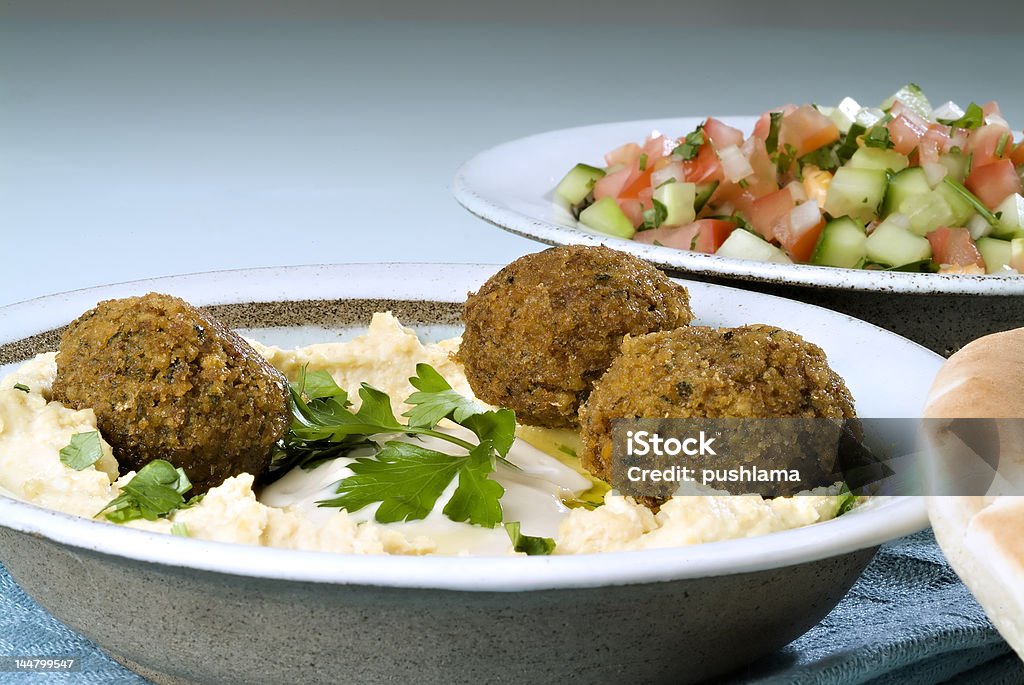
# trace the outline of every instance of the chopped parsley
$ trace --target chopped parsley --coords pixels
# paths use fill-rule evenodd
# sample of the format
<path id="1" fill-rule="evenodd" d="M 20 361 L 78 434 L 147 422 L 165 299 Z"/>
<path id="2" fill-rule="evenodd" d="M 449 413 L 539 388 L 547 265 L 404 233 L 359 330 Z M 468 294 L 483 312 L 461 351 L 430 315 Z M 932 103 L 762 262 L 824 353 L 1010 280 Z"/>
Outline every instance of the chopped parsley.
<path id="1" fill-rule="evenodd" d="M 95 515 L 104 515 L 110 522 L 121 523 L 139 519 L 153 521 L 166 517 L 174 511 L 194 506 L 201 500 L 201 495 L 186 501 L 183 495 L 191 490 L 192 486 L 184 471 L 165 460 L 159 459 L 150 462 L 140 469 L 130 481 L 121 488 L 121 494 Z"/>
<path id="2" fill-rule="evenodd" d="M 981 107 L 972 101 L 959 119 L 938 119 L 940 123 L 951 126 L 953 128 L 975 129 L 980 127 L 984 122 L 984 113 Z"/>
<path id="3" fill-rule="evenodd" d="M 769 132 L 765 141 L 766 149 L 769 154 L 774 154 L 777 150 L 780 130 L 783 117 L 783 112 L 769 112 L 770 122 Z"/>
<path id="4" fill-rule="evenodd" d="M 646 153 L 642 153 L 639 158 L 639 163 L 638 161 L 640 171 L 645 171 L 647 166 L 648 160 L 648 156 Z"/>
<path id="5" fill-rule="evenodd" d="M 504 461 L 514 440 L 515 414 L 507 409 L 491 410 L 460 394 L 429 364 L 417 364 L 415 377 L 408 379 L 415 391 L 405 401 L 414 407 L 404 414 L 405 424 L 394 415 L 389 395 L 364 383 L 358 392 L 362 402 L 358 411 L 353 412 L 345 391 L 320 376 L 311 391 L 305 371 L 291 387 L 293 423 L 275 455 L 276 468 L 313 468 L 326 460 L 346 455 L 356 448 L 373 448 L 374 455 L 356 458 L 349 468 L 355 474 L 338 482 L 335 498 L 319 501 L 320 507 L 338 507 L 351 512 L 379 502 L 374 518 L 380 523 L 424 519 L 445 490 L 457 479 L 457 487 L 442 512 L 451 519 L 492 528 L 502 520 L 501 499 L 504 487 L 489 478 L 499 460 Z M 417 444 L 386 438 L 402 434 L 435 438 L 458 447 L 462 454 L 449 454 Z M 478 439 L 475 443 L 436 429 L 437 424 L 447 419 L 469 430 Z M 382 445 L 370 439 L 378 435 L 385 439 Z"/>
<path id="6" fill-rule="evenodd" d="M 890 135 L 889 130 L 883 125 L 879 124 L 874 126 L 865 133 L 861 140 L 866 147 L 871 147 L 883 149 L 889 149 L 894 147 L 894 143 L 890 139 Z"/>
<path id="7" fill-rule="evenodd" d="M 13 389 L 26 393 L 30 393 L 30 389 L 27 385 L 20 383 L 16 383 L 13 387 Z"/>
<path id="8" fill-rule="evenodd" d="M 529 555 L 549 555 L 555 550 L 555 541 L 551 538 L 522 535 L 519 522 L 506 522 L 504 527 L 512 543 L 514 550 Z"/>
<path id="9" fill-rule="evenodd" d="M 68 446 L 61 449 L 59 453 L 61 462 L 66 466 L 79 472 L 95 464 L 102 456 L 102 451 L 99 431 L 94 431 L 74 434 Z"/>
<path id="10" fill-rule="evenodd" d="M 996 157 L 1001 157 L 1004 155 L 1010 136 L 1008 133 L 1003 133 L 999 139 L 996 147 L 994 152 Z"/>
<path id="11" fill-rule="evenodd" d="M 703 130 L 703 123 L 692 132 L 686 135 L 682 143 L 672 150 L 672 154 L 679 156 L 684 160 L 691 160 L 696 156 L 701 145 L 705 144 L 705 136 Z"/>
<path id="12" fill-rule="evenodd" d="M 640 230 L 648 230 L 657 228 L 661 226 L 667 218 L 668 214 L 667 208 L 665 204 L 656 199 L 652 199 L 652 208 L 648 209 L 643 212 L 643 224 Z"/>
<path id="13" fill-rule="evenodd" d="M 798 162 L 801 170 L 808 165 L 812 165 L 822 170 L 828 171 L 837 169 L 841 164 L 836 151 L 838 146 L 833 145 L 823 147 L 808 153 L 799 158 Z"/>

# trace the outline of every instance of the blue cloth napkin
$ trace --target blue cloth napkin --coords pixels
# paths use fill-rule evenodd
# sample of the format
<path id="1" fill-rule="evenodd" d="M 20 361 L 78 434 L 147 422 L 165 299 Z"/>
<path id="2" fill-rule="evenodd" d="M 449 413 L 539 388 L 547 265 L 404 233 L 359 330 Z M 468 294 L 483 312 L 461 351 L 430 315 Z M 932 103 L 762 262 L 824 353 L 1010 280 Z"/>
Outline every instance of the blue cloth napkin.
<path id="1" fill-rule="evenodd" d="M 1015 685 L 1024 683 L 1024 665 L 998 635 L 975 600 L 946 563 L 929 530 L 886 545 L 837 608 L 808 633 L 776 653 L 727 678 L 721 683 L 763 685 L 929 685 L 948 682 L 954 685 Z M 66 683 L 143 685 L 148 682 L 109 659 L 92 643 L 56 621 L 21 591 L 0 565 L 0 656 L 76 655 L 82 657 L 82 672 L 43 675 L 0 673 L 0 683 Z"/>

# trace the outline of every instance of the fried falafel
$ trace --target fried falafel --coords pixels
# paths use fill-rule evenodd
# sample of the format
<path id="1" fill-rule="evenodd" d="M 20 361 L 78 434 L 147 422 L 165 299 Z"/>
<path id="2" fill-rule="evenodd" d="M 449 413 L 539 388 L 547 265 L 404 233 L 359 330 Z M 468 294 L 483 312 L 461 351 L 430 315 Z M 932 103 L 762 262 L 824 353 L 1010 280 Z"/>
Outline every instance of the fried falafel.
<path id="1" fill-rule="evenodd" d="M 236 333 L 179 298 L 150 292 L 146 296 L 104 301 L 71 323 L 63 335 L 56 358 L 57 375 L 53 385 L 53 398 L 69 407 L 94 409 L 100 431 L 112 448 L 123 472 L 137 470 L 154 459 L 164 459 L 185 470 L 197 495 L 223 482 L 225 478 L 245 472 L 259 476 L 269 465 L 274 444 L 283 436 L 290 422 L 288 381 Z"/>
<path id="2" fill-rule="evenodd" d="M 632 256 L 605 247 L 576 245 L 553 248 L 520 258 L 499 271 L 467 299 L 464 310 L 465 331 L 456 359 L 462 363 L 473 391 L 482 401 L 515 410 L 518 422 L 545 427 L 576 427 L 579 407 L 590 393 L 594 381 L 600 378 L 619 351 L 623 337 L 686 326 L 692 319 L 688 291 L 648 264 Z"/>
<path id="3" fill-rule="evenodd" d="M 611 481 L 613 464 L 611 420 L 618 418 L 826 418 L 846 420 L 856 419 L 852 396 L 841 377 L 829 367 L 823 350 L 794 333 L 769 325 L 751 325 L 719 329 L 695 326 L 625 338 L 621 353 L 596 385 L 580 413 L 583 466 L 598 478 Z M 745 437 L 758 443 L 760 451 L 747 458 L 794 460 L 793 435 L 771 434 L 777 429 L 765 427 L 764 434 Z M 837 422 L 835 435 L 821 435 L 822 440 L 838 436 L 842 422 Z M 644 504 L 657 505 L 657 500 L 646 500 Z"/>

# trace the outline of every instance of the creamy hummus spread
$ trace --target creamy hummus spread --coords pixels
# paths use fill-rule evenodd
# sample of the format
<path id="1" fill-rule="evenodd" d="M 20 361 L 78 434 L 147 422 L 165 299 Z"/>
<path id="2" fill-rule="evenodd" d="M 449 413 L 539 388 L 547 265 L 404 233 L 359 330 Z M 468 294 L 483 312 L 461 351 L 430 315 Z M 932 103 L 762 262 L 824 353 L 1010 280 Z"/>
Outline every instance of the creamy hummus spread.
<path id="1" fill-rule="evenodd" d="M 570 508 L 563 502 L 591 488 L 592 481 L 556 457 L 518 439 L 507 457 L 518 469 L 500 464 L 492 476 L 504 486 L 504 521 L 520 521 L 523 534 L 555 538 L 555 554 L 587 553 L 678 546 L 758 535 L 803 526 L 834 517 L 838 506 L 834 491 L 768 501 L 758 496 L 685 496 L 667 501 L 656 514 L 627 497 L 607 494 L 603 506 Z M 515 554 L 509 538 L 500 526 L 491 529 L 452 521 L 440 512 L 453 493 L 456 482 L 439 498 L 434 510 L 424 520 L 382 524 L 374 521 L 375 505 L 354 512 L 320 507 L 315 502 L 334 496 L 337 482 L 350 475 L 350 458 L 339 458 L 309 470 L 295 469 L 256 494 L 253 475 L 241 474 L 210 490 L 199 504 L 156 521 L 135 520 L 123 525 L 160 532 L 185 534 L 198 539 L 316 551 L 367 554 Z M 48 399 L 56 370 L 53 353 L 38 355 L 0 381 L 0 491 L 43 507 L 92 518 L 112 500 L 135 473 L 118 478 L 118 466 L 106 442 L 101 460 L 79 472 L 62 464 L 59 454 L 74 434 L 97 430 L 92 410 L 72 410 Z M 366 333 L 348 342 L 327 343 L 289 350 L 252 343 L 259 353 L 292 380 L 304 366 L 310 371 L 325 370 L 355 399 L 361 382 L 367 382 L 392 396 L 397 415 L 410 408 L 400 401 L 411 393 L 408 382 L 418 363 L 429 363 L 461 393 L 473 395 L 464 374 L 449 354 L 458 348 L 458 339 L 425 345 L 390 314 L 375 314 Z M 443 451 L 445 442 L 427 446 Z M 29 387 L 29 392 L 13 388 L 17 384 Z"/>

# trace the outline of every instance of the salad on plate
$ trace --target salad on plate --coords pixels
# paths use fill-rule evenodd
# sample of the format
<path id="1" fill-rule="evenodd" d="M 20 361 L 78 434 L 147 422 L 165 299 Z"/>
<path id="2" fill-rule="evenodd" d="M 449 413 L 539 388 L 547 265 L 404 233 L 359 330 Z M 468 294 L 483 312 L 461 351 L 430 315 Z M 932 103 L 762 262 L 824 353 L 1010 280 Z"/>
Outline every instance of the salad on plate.
<path id="1" fill-rule="evenodd" d="M 583 227 L 617 237 L 655 245 L 743 259 L 847 268 L 971 274 L 1011 274 L 1024 272 L 1024 141 L 1017 141 L 995 102 L 961 107 L 951 101 L 934 108 L 918 86 L 909 83 L 877 107 L 862 107 L 849 96 L 836 106 L 788 105 L 763 113 L 749 135 L 712 117 L 679 138 L 654 130 L 643 142 L 627 142 L 604 155 L 604 167 L 581 163 L 570 169 L 555 189 L 556 201 L 565 204 Z"/>

